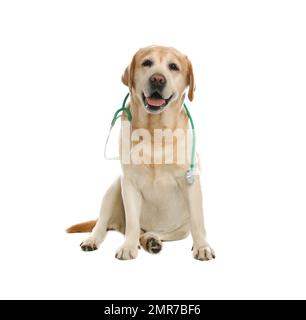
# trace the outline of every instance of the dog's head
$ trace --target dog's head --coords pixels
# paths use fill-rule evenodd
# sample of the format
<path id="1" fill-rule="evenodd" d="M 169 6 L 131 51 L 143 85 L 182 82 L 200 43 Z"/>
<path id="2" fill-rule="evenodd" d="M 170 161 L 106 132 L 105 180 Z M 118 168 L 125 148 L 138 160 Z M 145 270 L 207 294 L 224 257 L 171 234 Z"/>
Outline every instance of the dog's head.
<path id="1" fill-rule="evenodd" d="M 181 99 L 187 87 L 189 86 L 188 97 L 191 102 L 193 99 L 195 87 L 192 65 L 188 58 L 177 50 L 172 48 L 157 46 L 151 46 L 139 50 L 134 56 L 130 65 L 126 68 L 122 78 L 122 82 L 129 87 L 131 94 L 139 100 L 143 105 L 146 111 L 152 114 L 157 114 L 162 112 L 167 107 Z"/>

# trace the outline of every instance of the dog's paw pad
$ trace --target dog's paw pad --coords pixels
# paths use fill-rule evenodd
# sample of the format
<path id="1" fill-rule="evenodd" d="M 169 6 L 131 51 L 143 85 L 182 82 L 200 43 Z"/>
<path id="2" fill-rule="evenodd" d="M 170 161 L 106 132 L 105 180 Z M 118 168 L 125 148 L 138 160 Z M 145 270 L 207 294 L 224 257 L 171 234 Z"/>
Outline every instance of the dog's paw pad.
<path id="1" fill-rule="evenodd" d="M 146 243 L 146 247 L 147 251 L 153 254 L 155 254 L 159 253 L 162 249 L 162 243 L 161 241 L 157 239 L 152 237 L 153 238 L 149 238 Z"/>
<path id="2" fill-rule="evenodd" d="M 98 246 L 95 239 L 91 238 L 88 239 L 84 241 L 80 244 L 81 249 L 86 252 L 93 251 L 94 251 L 98 249 Z"/>
<path id="3" fill-rule="evenodd" d="M 202 246 L 200 247 L 194 247 L 193 250 L 193 257 L 198 260 L 205 261 L 207 261 L 215 259 L 215 253 L 213 249 L 209 246 Z"/>

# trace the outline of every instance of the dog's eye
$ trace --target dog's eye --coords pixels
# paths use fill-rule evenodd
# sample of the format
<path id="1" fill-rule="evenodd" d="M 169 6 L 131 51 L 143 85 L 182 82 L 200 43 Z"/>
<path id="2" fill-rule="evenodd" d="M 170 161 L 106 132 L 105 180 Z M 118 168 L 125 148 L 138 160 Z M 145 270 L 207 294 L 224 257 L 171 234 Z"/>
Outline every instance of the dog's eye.
<path id="1" fill-rule="evenodd" d="M 170 63 L 169 65 L 169 69 L 173 71 L 179 71 L 179 69 L 178 65 L 174 63 Z"/>
<path id="2" fill-rule="evenodd" d="M 148 59 L 146 59 L 142 64 L 143 67 L 151 67 L 153 65 L 153 61 Z"/>

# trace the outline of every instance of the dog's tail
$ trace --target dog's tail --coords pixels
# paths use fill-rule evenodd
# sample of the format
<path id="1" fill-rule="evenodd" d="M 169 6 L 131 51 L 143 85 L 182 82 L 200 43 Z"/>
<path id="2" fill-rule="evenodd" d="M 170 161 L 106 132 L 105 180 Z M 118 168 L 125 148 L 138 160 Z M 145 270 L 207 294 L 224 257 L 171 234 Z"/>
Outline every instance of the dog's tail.
<path id="1" fill-rule="evenodd" d="M 91 232 L 94 227 L 96 224 L 97 220 L 93 220 L 85 222 L 78 224 L 76 224 L 70 227 L 65 231 L 68 233 L 80 233 Z"/>

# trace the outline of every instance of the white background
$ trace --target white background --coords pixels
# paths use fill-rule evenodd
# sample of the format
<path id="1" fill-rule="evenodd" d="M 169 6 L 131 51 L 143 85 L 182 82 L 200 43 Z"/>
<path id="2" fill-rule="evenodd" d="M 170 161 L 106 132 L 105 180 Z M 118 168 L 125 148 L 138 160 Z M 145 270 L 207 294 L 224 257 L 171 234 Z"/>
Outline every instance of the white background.
<path id="1" fill-rule="evenodd" d="M 54 298 L 137 299 L 290 298 L 306 298 L 305 258 L 306 198 L 306 94 L 306 8 L 305 1 L 159 1 L 0 1 L 0 173 L 0 298 Z M 120 170 L 119 163 L 103 160 L 103 146 L 111 118 L 127 91 L 120 80 L 122 72 L 137 49 L 150 44 L 160 44 L 174 46 L 188 55 L 193 62 L 197 85 L 195 101 L 189 105 L 197 127 L 198 147 L 202 154 L 205 215 L 209 239 L 218 256 L 214 262 L 197 262 L 191 258 L 191 238 L 175 243 L 166 243 L 161 255 L 153 256 L 141 250 L 136 260 L 126 262 L 115 260 L 114 253 L 123 240 L 121 234 L 110 233 L 98 252 L 83 254 L 78 246 L 86 235 L 68 235 L 63 232 L 70 224 L 97 218 L 102 195 Z"/>

